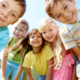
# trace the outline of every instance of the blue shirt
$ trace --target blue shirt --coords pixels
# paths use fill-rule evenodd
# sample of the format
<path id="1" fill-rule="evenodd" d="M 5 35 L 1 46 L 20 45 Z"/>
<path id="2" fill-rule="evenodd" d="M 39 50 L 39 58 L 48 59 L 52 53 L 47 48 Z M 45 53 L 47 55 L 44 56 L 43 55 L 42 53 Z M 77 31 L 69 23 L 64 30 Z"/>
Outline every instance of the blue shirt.
<path id="1" fill-rule="evenodd" d="M 0 51 L 6 46 L 9 40 L 9 31 L 7 26 L 3 27 L 0 27 Z"/>

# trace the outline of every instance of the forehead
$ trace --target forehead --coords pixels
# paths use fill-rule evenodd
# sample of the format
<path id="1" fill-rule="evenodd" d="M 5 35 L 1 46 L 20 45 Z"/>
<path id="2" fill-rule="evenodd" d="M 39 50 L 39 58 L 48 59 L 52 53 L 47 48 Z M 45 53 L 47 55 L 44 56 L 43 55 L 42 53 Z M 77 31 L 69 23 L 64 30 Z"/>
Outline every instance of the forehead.
<path id="1" fill-rule="evenodd" d="M 20 6 L 18 1 L 12 0 L 0 0 L 0 3 L 4 3 L 8 6 L 6 7 L 11 11 L 16 13 L 16 15 L 17 13 L 19 17 L 20 16 L 22 9 L 22 7 Z"/>
<path id="2" fill-rule="evenodd" d="M 21 23 L 18 23 L 13 26 L 16 27 L 22 28 L 26 30 L 26 25 L 25 25 Z"/>
<path id="3" fill-rule="evenodd" d="M 30 37 L 31 36 L 41 35 L 42 34 L 38 31 L 33 31 L 30 33 Z"/>
<path id="4" fill-rule="evenodd" d="M 62 0 L 58 1 L 54 4 L 52 9 L 51 12 L 54 18 L 55 18 L 56 15 L 61 12 L 63 8 L 67 3 L 67 2 L 71 2 L 68 0 Z"/>
<path id="5" fill-rule="evenodd" d="M 45 26 L 42 30 L 43 31 L 49 30 L 50 29 L 54 29 L 56 26 L 57 25 L 53 23 L 49 23 L 49 24 Z"/>

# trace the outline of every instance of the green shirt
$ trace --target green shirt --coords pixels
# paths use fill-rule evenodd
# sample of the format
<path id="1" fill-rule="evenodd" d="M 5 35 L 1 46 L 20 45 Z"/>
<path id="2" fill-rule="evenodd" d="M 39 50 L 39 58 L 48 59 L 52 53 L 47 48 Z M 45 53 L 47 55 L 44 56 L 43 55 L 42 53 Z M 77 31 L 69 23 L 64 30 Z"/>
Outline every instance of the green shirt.
<path id="1" fill-rule="evenodd" d="M 14 56 L 18 51 L 19 48 L 18 48 L 12 52 L 8 54 L 8 60 L 12 61 L 16 63 L 20 64 L 22 59 L 22 54 L 21 53 L 16 55 L 14 58 Z M 10 48 L 11 47 L 15 45 L 15 41 L 14 38 L 13 38 L 10 44 Z M 27 49 L 27 46 L 24 50 L 24 53 Z"/>

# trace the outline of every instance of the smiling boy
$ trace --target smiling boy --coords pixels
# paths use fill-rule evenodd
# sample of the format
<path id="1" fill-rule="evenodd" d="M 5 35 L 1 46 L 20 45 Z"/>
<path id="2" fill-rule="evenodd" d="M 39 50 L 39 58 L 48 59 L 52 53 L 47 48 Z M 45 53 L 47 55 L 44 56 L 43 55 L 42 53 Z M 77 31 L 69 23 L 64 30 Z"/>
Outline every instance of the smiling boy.
<path id="1" fill-rule="evenodd" d="M 7 26 L 11 24 L 13 24 L 21 17 L 22 17 L 26 10 L 26 1 L 24 0 L 0 0 L 0 51 L 6 46 L 9 40 L 9 31 Z"/>
<path id="2" fill-rule="evenodd" d="M 80 67 L 79 69 L 80 65 L 78 64 L 80 64 L 79 60 L 80 62 L 80 11 L 77 10 L 75 6 L 76 3 L 75 0 L 45 0 L 45 10 L 48 15 L 58 21 L 65 24 L 65 26 L 64 24 L 60 31 L 60 35 L 66 50 L 70 49 L 73 53 L 75 53 L 77 57 L 74 57 L 76 64 L 77 69 L 76 67 L 77 75 L 79 78 L 80 80 Z M 78 60 L 77 58 L 78 56 Z"/>

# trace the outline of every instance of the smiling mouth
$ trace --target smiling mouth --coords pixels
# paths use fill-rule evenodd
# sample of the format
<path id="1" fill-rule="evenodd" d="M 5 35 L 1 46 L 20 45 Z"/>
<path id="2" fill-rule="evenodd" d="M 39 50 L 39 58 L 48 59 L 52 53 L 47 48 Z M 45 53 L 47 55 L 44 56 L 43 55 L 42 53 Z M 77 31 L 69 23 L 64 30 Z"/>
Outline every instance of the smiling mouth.
<path id="1" fill-rule="evenodd" d="M 33 42 L 36 44 L 40 43 L 36 41 L 37 42 Z"/>
<path id="2" fill-rule="evenodd" d="M 72 12 L 71 16 L 66 20 L 69 21 L 74 17 L 72 16 L 74 16 Z"/>
<path id="3" fill-rule="evenodd" d="M 48 38 L 48 39 L 52 39 L 52 36 Z"/>
<path id="4" fill-rule="evenodd" d="M 5 21 L 1 18 L 0 17 L 0 22 L 4 22 Z"/>

